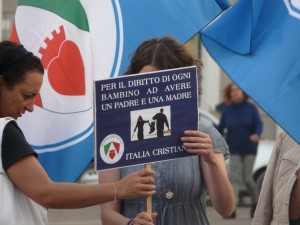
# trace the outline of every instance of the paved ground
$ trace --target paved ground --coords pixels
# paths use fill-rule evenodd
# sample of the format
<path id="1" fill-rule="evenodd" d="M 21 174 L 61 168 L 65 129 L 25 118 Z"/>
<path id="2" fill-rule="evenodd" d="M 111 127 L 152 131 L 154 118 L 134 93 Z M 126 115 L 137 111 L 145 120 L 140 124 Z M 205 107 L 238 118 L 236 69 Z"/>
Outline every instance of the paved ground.
<path id="1" fill-rule="evenodd" d="M 90 208 L 71 210 L 49 210 L 49 224 L 52 225 L 101 225 L 101 222 L 99 218 L 99 206 L 89 207 Z M 251 225 L 251 220 L 249 217 L 249 213 L 250 207 L 238 207 L 237 212 L 237 219 L 224 219 L 218 214 L 216 212 L 212 207 L 207 207 L 209 218 L 211 225 Z"/>
<path id="2" fill-rule="evenodd" d="M 250 208 L 248 207 L 239 207 L 237 210 L 237 218 L 235 219 L 223 219 L 212 207 L 208 207 L 208 215 L 211 225 L 251 225 L 252 219 L 250 219 L 250 213 L 249 215 Z"/>

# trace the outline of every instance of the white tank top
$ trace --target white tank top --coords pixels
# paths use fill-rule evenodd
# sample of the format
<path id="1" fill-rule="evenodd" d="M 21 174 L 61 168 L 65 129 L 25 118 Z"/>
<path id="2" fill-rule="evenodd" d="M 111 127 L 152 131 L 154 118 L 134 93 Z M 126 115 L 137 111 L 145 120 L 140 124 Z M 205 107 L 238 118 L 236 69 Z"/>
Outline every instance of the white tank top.
<path id="1" fill-rule="evenodd" d="M 6 125 L 9 121 L 14 120 L 13 118 L 0 118 L 0 225 L 48 225 L 47 209 L 38 204 L 32 200 L 24 194 L 18 189 L 15 186 L 10 180 L 7 175 L 2 165 L 2 150 L 1 148 L 2 144 L 2 140 L 3 130 Z"/>

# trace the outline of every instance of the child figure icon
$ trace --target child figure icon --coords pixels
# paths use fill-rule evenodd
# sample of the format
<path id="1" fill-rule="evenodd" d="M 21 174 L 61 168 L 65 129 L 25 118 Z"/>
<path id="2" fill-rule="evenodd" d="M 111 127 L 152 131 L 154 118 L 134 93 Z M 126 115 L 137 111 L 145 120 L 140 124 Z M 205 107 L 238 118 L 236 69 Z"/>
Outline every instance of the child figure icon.
<path id="1" fill-rule="evenodd" d="M 150 129 L 149 134 L 153 133 L 155 130 L 155 121 L 151 121 L 153 122 L 149 123 Z"/>

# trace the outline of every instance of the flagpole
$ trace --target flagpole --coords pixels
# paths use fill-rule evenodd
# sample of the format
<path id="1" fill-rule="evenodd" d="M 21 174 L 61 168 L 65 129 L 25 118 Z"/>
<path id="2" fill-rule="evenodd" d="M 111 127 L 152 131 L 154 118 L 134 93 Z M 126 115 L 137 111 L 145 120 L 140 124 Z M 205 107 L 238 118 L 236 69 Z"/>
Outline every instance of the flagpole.
<path id="1" fill-rule="evenodd" d="M 152 196 L 147 196 L 146 199 L 146 212 L 150 215 L 152 215 Z M 149 170 L 151 169 L 151 163 L 147 163 L 146 165 L 145 163 L 145 167 L 148 171 Z"/>

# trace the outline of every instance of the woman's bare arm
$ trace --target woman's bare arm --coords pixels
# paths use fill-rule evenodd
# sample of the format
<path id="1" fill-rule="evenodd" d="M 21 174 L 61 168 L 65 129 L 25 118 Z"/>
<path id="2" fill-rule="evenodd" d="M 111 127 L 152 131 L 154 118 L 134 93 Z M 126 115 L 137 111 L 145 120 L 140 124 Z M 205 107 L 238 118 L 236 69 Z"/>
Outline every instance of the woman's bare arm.
<path id="1" fill-rule="evenodd" d="M 205 184 L 207 188 L 213 205 L 218 212 L 224 217 L 229 217 L 233 213 L 235 205 L 234 202 L 234 193 L 231 185 L 228 178 L 227 173 L 224 157 L 222 153 L 216 153 L 213 151 L 212 142 L 208 134 L 198 131 L 188 130 L 183 133 L 187 136 L 182 137 L 181 139 L 188 152 L 198 154 L 200 158 L 200 163 L 204 178 Z"/>
<path id="2" fill-rule="evenodd" d="M 90 206 L 114 200 L 115 194 L 113 183 L 93 184 L 63 183 L 52 182 L 45 171 L 35 157 L 32 154 L 31 156 L 27 156 L 19 160 L 7 169 L 7 173 L 12 182 L 24 193 L 36 202 L 47 208 L 78 208 Z M 114 183 L 117 190 L 117 198 L 129 198 L 142 195 L 153 195 L 155 187 L 154 184 L 153 171 L 142 170 L 132 174 L 123 179 Z"/>

